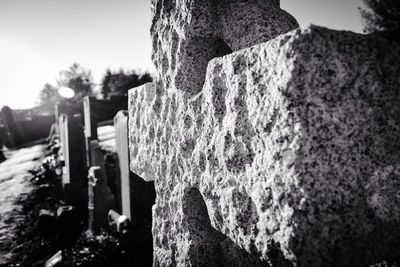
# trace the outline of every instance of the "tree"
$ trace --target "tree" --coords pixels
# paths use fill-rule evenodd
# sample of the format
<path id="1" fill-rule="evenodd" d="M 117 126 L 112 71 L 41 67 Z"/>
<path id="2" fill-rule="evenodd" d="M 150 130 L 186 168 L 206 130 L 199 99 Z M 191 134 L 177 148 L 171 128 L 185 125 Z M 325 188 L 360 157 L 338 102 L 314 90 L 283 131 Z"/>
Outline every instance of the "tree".
<path id="1" fill-rule="evenodd" d="M 75 95 L 71 101 L 78 102 L 82 101 L 83 97 L 87 96 L 92 94 L 92 89 L 93 91 L 94 84 L 92 76 L 91 71 L 84 68 L 78 63 L 74 63 L 66 70 L 61 71 L 59 75 L 59 79 L 57 80 L 59 87 L 64 86 L 70 88 L 75 91 Z"/>
<path id="2" fill-rule="evenodd" d="M 360 9 L 361 15 L 364 21 L 364 32 L 369 33 L 384 31 L 398 31 L 400 28 L 400 0 L 363 0 L 365 7 Z"/>
<path id="3" fill-rule="evenodd" d="M 105 99 L 109 98 L 110 96 L 119 95 L 127 95 L 128 90 L 130 89 L 152 81 L 152 76 L 148 73 L 139 74 L 133 71 L 124 72 L 122 69 L 117 72 L 113 72 L 109 69 L 107 69 L 105 74 L 103 77 L 101 85 L 101 93 Z"/>
<path id="4" fill-rule="evenodd" d="M 57 88 L 52 85 L 48 83 L 46 83 L 39 93 L 39 104 L 42 105 L 46 104 L 53 105 L 58 102 L 61 98 L 58 92 Z"/>

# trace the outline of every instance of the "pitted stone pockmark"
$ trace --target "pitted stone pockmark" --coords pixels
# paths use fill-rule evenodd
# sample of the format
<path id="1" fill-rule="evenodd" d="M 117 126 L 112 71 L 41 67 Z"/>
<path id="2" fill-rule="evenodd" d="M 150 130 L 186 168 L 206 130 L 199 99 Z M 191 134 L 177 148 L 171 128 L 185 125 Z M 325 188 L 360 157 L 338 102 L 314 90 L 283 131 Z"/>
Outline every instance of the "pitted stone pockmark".
<path id="1" fill-rule="evenodd" d="M 236 265 L 246 266 L 252 259 L 274 266 L 365 266 L 392 251 L 389 243 L 398 237 L 395 223 L 400 219 L 397 193 L 399 189 L 397 166 L 399 161 L 400 106 L 398 70 L 395 61 L 400 51 L 396 45 L 381 39 L 311 26 L 307 28 L 296 30 L 259 45 L 210 61 L 202 91 L 189 98 L 187 92 L 178 89 L 159 91 L 156 86 L 150 84 L 130 90 L 130 145 L 132 170 L 148 180 L 155 179 L 157 197 L 153 212 L 154 266 L 187 265 L 200 266 L 223 261 L 220 257 L 204 258 L 201 249 L 211 243 L 215 244 L 220 255 L 226 255 L 233 244 L 242 249 L 242 259 L 235 259 Z M 152 142 L 146 142 L 151 128 L 155 128 Z M 193 222 L 209 220 L 210 225 L 206 227 Z M 201 212 L 201 217 L 192 216 L 190 212 Z M 138 118 L 140 122 L 140 128 L 133 127 Z M 187 199 L 193 194 L 197 195 L 196 200 Z M 368 61 L 375 64 L 362 65 Z M 386 73 L 385 79 L 380 75 Z"/>
<path id="2" fill-rule="evenodd" d="M 129 91 L 131 169 L 146 180 L 155 180 L 157 197 L 153 212 L 154 266 L 209 266 L 225 264 L 232 266 L 266 265 L 279 266 L 363 266 L 386 253 L 388 232 L 384 226 L 400 219 L 398 209 L 378 211 L 382 203 L 400 203 L 393 190 L 381 190 L 379 174 L 389 176 L 388 170 L 400 160 L 399 147 L 400 122 L 397 115 L 400 111 L 396 59 L 400 51 L 395 45 L 380 39 L 344 32 L 333 31 L 314 26 L 295 30 L 298 25 L 294 18 L 279 8 L 279 1 L 246 0 L 152 0 L 152 20 L 153 60 L 157 68 L 156 82 Z M 374 250 L 366 244 L 376 240 Z M 389 123 L 392 130 L 384 132 Z"/>
<path id="3" fill-rule="evenodd" d="M 298 27 L 296 20 L 290 15 L 279 7 L 279 0 L 268 1 L 252 0 L 248 1 L 240 0 L 235 1 L 227 0 L 220 1 L 210 0 L 185 1 L 165 0 L 152 0 L 153 21 L 151 29 L 153 41 L 153 60 L 159 72 L 158 80 L 162 83 L 164 90 L 180 90 L 193 94 L 200 92 L 204 82 L 208 62 L 213 58 L 218 57 L 267 41 Z"/>

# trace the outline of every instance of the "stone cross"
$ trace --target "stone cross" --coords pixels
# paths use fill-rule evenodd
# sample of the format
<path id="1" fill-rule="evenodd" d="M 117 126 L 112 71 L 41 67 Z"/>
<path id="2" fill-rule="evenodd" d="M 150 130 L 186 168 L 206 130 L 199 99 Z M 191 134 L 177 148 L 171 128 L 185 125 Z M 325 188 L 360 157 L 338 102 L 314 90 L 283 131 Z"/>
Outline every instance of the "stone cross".
<path id="1" fill-rule="evenodd" d="M 132 170 L 146 180 L 154 180 L 157 196 L 153 211 L 154 266 L 322 266 L 368 266 L 390 251 L 396 251 L 390 240 L 398 240 L 400 220 L 399 168 L 400 152 L 400 124 L 399 69 L 397 61 L 400 50 L 396 44 L 374 37 L 336 31 L 314 26 L 298 29 L 296 21 L 279 7 L 279 1 L 237 0 L 210 1 L 194 0 L 153 0 L 152 5 L 153 60 L 157 68 L 156 82 L 129 91 L 129 144 Z"/>

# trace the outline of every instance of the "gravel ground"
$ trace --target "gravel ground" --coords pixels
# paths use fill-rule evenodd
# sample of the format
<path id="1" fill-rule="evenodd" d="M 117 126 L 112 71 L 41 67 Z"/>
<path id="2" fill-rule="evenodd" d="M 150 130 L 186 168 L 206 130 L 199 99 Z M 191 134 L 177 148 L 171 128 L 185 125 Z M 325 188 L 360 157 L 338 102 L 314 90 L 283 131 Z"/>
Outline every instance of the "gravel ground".
<path id="1" fill-rule="evenodd" d="M 45 148 L 41 145 L 31 147 L 22 149 L 15 151 L 7 151 L 7 155 L 8 159 L 0 164 L 0 265 L 8 266 L 13 256 L 12 250 L 10 245 L 10 241 L 15 240 L 18 236 L 18 228 L 25 220 L 25 213 L 23 205 L 25 199 L 27 199 L 34 189 L 34 187 L 31 181 L 34 177 L 33 171 L 41 165 L 41 161 L 44 157 L 45 153 Z"/>

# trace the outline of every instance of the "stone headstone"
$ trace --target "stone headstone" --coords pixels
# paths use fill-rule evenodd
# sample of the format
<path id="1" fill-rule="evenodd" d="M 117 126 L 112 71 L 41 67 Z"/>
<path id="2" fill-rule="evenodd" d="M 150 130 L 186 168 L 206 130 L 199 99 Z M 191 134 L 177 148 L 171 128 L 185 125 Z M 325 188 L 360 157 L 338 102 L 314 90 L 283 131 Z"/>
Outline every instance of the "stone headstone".
<path id="1" fill-rule="evenodd" d="M 76 114 L 80 114 L 83 115 L 83 108 L 82 104 L 80 105 L 67 102 L 63 101 L 61 101 L 55 105 L 55 121 L 58 126 L 59 122 L 59 119 L 62 114 L 72 117 Z M 59 130 L 57 129 L 56 129 L 57 131 Z"/>
<path id="2" fill-rule="evenodd" d="M 84 117 L 84 128 L 86 147 L 86 160 L 91 163 L 90 145 L 90 141 L 98 138 L 97 130 L 99 121 L 100 122 L 112 120 L 118 111 L 127 109 L 127 97 L 121 96 L 115 96 L 108 100 L 103 100 L 97 99 L 93 97 L 86 96 L 83 101 Z"/>
<path id="3" fill-rule="evenodd" d="M 110 209 L 115 209 L 115 198 L 107 184 L 107 177 L 105 172 L 103 158 L 103 154 L 100 149 L 99 145 L 97 141 L 94 140 L 90 142 L 90 148 L 92 156 L 91 168 L 89 170 L 88 192 L 89 198 L 88 204 L 89 208 L 89 212 L 92 212 L 92 223 L 91 223 L 89 218 L 89 227 L 92 224 L 92 228 L 94 232 L 99 232 L 102 228 L 107 229 L 108 227 L 108 213 Z"/>
<path id="4" fill-rule="evenodd" d="M 334 31 L 314 26 L 295 30 L 280 36 L 265 34 L 267 42 L 209 61 L 210 57 L 201 58 L 201 39 L 193 41 L 195 46 L 187 43 L 191 32 L 212 36 L 215 28 L 208 26 L 203 30 L 202 23 L 214 20 L 207 15 L 207 1 L 181 1 L 176 5 L 171 1 L 153 1 L 153 24 L 154 58 L 158 71 L 157 83 L 132 89 L 129 93 L 129 140 L 131 169 L 146 180 L 155 180 L 157 197 L 153 212 L 154 266 L 182 265 L 205 266 L 227 264 L 233 257 L 230 253 L 235 246 L 244 251 L 244 255 L 233 262 L 237 266 L 247 266 L 251 263 L 278 266 L 366 266 L 397 252 L 394 240 L 399 240 L 400 202 L 399 194 L 400 130 L 399 64 L 400 49 L 397 44 L 378 38 L 346 32 Z M 230 43 L 228 38 L 224 41 L 233 51 L 256 43 L 243 40 Z M 212 243 L 214 247 L 209 254 L 203 251 Z M 248 21 L 247 17 L 232 16 L 232 19 Z M 236 3 L 241 5 L 242 1 L 220 1 L 224 4 Z M 252 7 L 261 1 L 249 1 Z M 291 20 L 277 15 L 275 19 Z M 278 34 L 282 29 L 270 28 Z"/>
<path id="5" fill-rule="evenodd" d="M 93 97 L 86 96 L 83 103 L 84 111 L 85 137 L 93 139 L 91 140 L 97 139 L 97 124 L 103 121 L 112 120 L 119 110 L 127 110 L 128 101 L 127 97 L 121 96 L 117 97 L 113 97 L 109 100 L 103 100 L 97 99 Z"/>
<path id="6" fill-rule="evenodd" d="M 122 214 L 126 216 L 130 219 L 131 217 L 131 208 L 130 201 L 131 203 L 130 192 L 130 178 L 129 161 L 128 138 L 128 119 L 126 111 L 119 111 L 114 118 L 115 135 L 116 143 L 116 149 L 118 158 L 119 176 L 120 181 L 119 196 L 122 208 Z"/>
<path id="7" fill-rule="evenodd" d="M 86 201 L 85 186 L 86 181 L 85 154 L 85 147 L 82 126 L 79 119 L 62 114 L 59 119 L 60 138 L 62 149 L 62 156 L 64 160 L 62 179 L 62 184 L 65 198 L 67 202 L 80 207 L 84 206 Z"/>
<path id="8" fill-rule="evenodd" d="M 20 130 L 19 126 L 15 118 L 13 110 L 9 107 L 7 106 L 3 106 L 0 113 L 1 115 L 2 122 L 5 128 L 6 136 L 6 142 L 9 146 L 14 148 L 15 147 L 19 146 L 22 142 L 22 134 Z"/>

